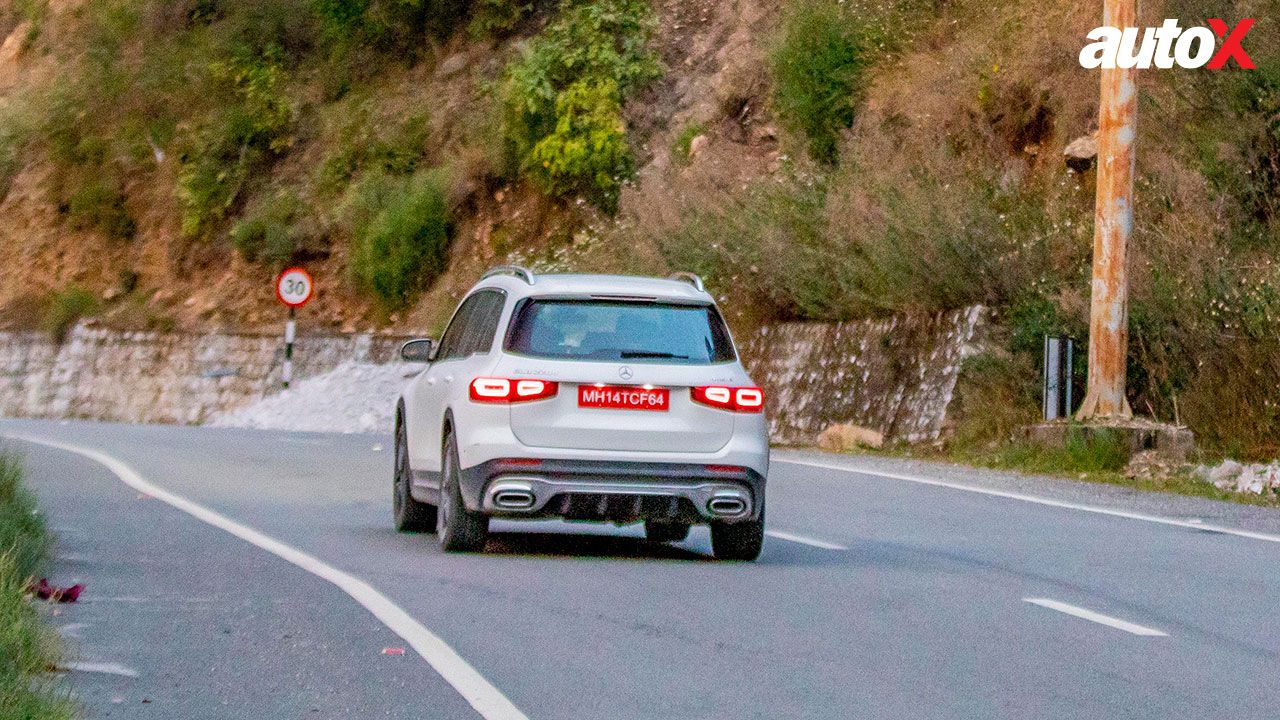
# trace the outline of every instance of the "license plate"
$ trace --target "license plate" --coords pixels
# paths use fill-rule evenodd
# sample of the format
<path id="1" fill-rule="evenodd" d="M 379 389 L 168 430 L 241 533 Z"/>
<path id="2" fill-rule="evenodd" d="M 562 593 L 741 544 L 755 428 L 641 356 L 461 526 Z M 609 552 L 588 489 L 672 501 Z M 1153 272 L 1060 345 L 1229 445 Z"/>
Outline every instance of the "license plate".
<path id="1" fill-rule="evenodd" d="M 629 410 L 664 411 L 669 410 L 669 390 L 665 388 L 647 388 L 636 386 L 616 386 L 583 385 L 579 387 L 579 406 L 586 408 L 627 409 Z"/>

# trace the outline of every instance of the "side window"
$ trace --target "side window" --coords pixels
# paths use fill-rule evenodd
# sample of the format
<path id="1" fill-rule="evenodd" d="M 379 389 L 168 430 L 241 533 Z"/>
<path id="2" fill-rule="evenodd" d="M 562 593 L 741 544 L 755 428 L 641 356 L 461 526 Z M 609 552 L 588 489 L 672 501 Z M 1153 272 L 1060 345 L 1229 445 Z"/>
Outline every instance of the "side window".
<path id="1" fill-rule="evenodd" d="M 491 348 L 505 301 L 505 293 L 493 290 L 483 290 L 472 295 L 463 302 L 442 339 L 437 361 L 469 357 L 476 353 L 487 353 Z"/>
<path id="2" fill-rule="evenodd" d="M 505 304 L 506 294 L 500 291 L 483 291 L 476 296 L 483 296 L 482 300 L 476 305 L 475 312 L 469 324 L 471 328 L 471 341 L 468 354 L 483 353 L 487 354 L 492 348 L 499 322 Z"/>
<path id="3" fill-rule="evenodd" d="M 472 315 L 479 299 L 479 295 L 473 295 L 463 302 L 456 312 L 441 340 L 441 345 L 436 357 L 437 362 L 465 356 L 469 353 L 465 347 L 468 335 L 467 330 Z"/>

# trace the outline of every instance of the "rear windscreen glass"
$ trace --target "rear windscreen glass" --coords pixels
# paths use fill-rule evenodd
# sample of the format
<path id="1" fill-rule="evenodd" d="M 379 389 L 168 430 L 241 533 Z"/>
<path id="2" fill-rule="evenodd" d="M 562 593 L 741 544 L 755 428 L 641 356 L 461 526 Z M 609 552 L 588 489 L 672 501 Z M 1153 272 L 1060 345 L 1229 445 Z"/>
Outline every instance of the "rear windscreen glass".
<path id="1" fill-rule="evenodd" d="M 735 356 L 724 322 L 714 306 L 591 300 L 534 300 L 525 301 L 514 315 L 506 346 L 507 351 L 535 357 L 586 360 L 704 364 L 732 361 Z"/>

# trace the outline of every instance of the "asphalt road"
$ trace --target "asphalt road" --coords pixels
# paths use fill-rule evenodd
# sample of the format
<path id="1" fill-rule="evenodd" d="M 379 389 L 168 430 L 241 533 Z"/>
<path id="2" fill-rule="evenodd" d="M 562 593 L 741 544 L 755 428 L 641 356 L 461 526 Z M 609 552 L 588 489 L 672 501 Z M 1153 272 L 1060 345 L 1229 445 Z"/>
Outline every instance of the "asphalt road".
<path id="1" fill-rule="evenodd" d="M 59 537 L 53 580 L 88 584 L 83 600 L 54 616 L 78 661 L 104 663 L 120 674 L 73 670 L 67 681 L 95 718 L 481 718 L 445 657 L 451 648 L 509 707 L 486 710 L 490 718 L 704 718 L 1273 718 L 1280 714 L 1280 520 L 1274 512 L 1205 501 L 874 460 L 779 451 L 770 475 L 769 538 L 759 563 L 714 563 L 705 529 L 678 546 L 647 545 L 635 529 L 591 525 L 494 523 L 497 533 L 482 555 L 443 555 L 431 535 L 397 535 L 390 524 L 390 447 L 385 437 L 0 420 L 0 431 L 98 450 L 167 492 L 261 533 L 258 546 L 128 485 L 100 462 L 62 450 L 12 439 L 0 442 L 26 454 L 29 477 Z M 449 646 L 420 654 L 384 620 L 400 611 Z M 273 542 L 351 581 L 344 588 L 259 546 Z M 358 602 L 363 586 L 391 601 L 375 615 Z"/>

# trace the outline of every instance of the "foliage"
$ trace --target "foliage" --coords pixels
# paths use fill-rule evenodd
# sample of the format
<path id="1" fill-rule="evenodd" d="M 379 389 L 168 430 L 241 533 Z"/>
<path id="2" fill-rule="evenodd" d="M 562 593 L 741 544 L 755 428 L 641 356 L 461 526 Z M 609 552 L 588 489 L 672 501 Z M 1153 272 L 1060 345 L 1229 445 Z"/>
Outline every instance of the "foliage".
<path id="1" fill-rule="evenodd" d="M 97 310 L 98 302 L 95 294 L 78 285 L 72 284 L 51 294 L 46 300 L 41 323 L 44 330 L 57 340 L 63 339 L 75 323 L 83 317 L 93 314 Z"/>
<path id="2" fill-rule="evenodd" d="M 337 133 L 337 146 L 325 159 L 317 172 L 317 186 L 322 193 L 335 194 L 345 187 L 357 174 L 364 170 L 394 175 L 412 174 L 419 168 L 429 136 L 428 116 L 421 113 L 412 114 L 390 132 L 379 132 L 378 126 L 387 124 L 376 117 L 368 104 L 360 103 L 348 115 L 349 119 Z"/>
<path id="3" fill-rule="evenodd" d="M 810 155 L 821 162 L 833 163 L 837 160 L 839 131 L 852 126 L 856 108 L 860 101 L 862 76 L 866 65 L 863 59 L 863 43 L 858 26 L 843 9 L 843 5 L 832 0 L 804 0 L 795 5 L 785 21 L 781 41 L 772 57 L 774 84 L 774 103 L 780 118 L 788 128 L 805 138 Z"/>
<path id="4" fill-rule="evenodd" d="M 97 230 L 112 238 L 127 240 L 134 236 L 137 229 L 136 224 L 125 206 L 126 198 L 113 182 L 103 176 L 89 181 L 73 191 L 64 206 L 70 227 L 80 230 L 91 229 Z"/>
<path id="5" fill-rule="evenodd" d="M 262 261 L 273 266 L 282 266 L 294 259 L 307 240 L 305 232 L 297 221 L 306 210 L 295 192 L 283 191 L 272 195 L 251 209 L 249 213 L 232 227 L 231 238 L 236 248 L 246 260 L 251 262 Z"/>
<path id="6" fill-rule="evenodd" d="M 442 40 L 463 25 L 474 2 L 463 0 L 310 0 L 311 10 L 320 21 L 322 42 L 329 48 L 339 53 L 348 53 L 361 48 L 370 48 L 383 53 L 415 53 L 420 47 L 423 34 Z M 481 11 L 502 12 L 504 3 L 493 0 L 484 0 Z"/>
<path id="7" fill-rule="evenodd" d="M 820 178 L 798 175 L 783 182 L 760 182 L 739 193 L 702 194 L 685 209 L 677 226 L 654 228 L 648 239 L 656 244 L 671 267 L 696 272 L 714 287 L 748 287 L 758 300 L 782 317 L 830 317 L 836 313 L 832 248 L 824 232 L 823 217 L 826 189 Z"/>
<path id="8" fill-rule="evenodd" d="M 560 16 L 532 40 L 519 59 L 507 67 L 500 88 L 505 143 L 512 167 L 536 173 L 545 188 L 559 194 L 581 191 L 606 210 L 614 206 L 619 185 L 630 177 L 633 162 L 625 141 L 625 123 L 621 115 L 621 106 L 630 93 L 661 74 L 657 56 L 647 45 L 656 23 L 651 9 L 645 0 L 593 0 L 563 3 Z"/>
<path id="9" fill-rule="evenodd" d="M 1092 429 L 1087 432 L 1077 427 L 1068 431 L 1064 445 L 1059 447 L 1026 441 L 1015 441 L 1000 446 L 993 451 L 982 452 L 972 455 L 970 459 L 984 465 L 1043 474 L 1084 473 L 1117 473 L 1126 467 L 1129 455 L 1126 440 L 1120 432 L 1103 429 Z"/>
<path id="10" fill-rule="evenodd" d="M 500 36 L 511 32 L 534 9 L 534 3 L 530 0 L 476 0 L 470 27 L 471 34 L 476 37 Z"/>
<path id="11" fill-rule="evenodd" d="M 292 145 L 296 108 L 285 94 L 286 72 L 279 63 L 277 49 L 262 57 L 237 56 L 210 64 L 209 72 L 214 81 L 230 91 L 230 104 L 220 110 L 191 138 L 179 178 L 178 195 L 183 205 L 182 229 L 187 236 L 197 236 L 207 232 L 212 224 L 225 218 L 241 199 L 247 183 L 260 171 Z"/>
<path id="12" fill-rule="evenodd" d="M 566 89 L 556 99 L 556 128 L 533 147 L 525 161 L 524 171 L 549 194 L 561 196 L 581 195 L 608 212 L 615 212 L 622 184 L 634 172 L 634 161 L 627 142 L 625 126 L 621 116 L 616 85 L 610 80 L 592 84 L 580 81 Z"/>
<path id="13" fill-rule="evenodd" d="M 19 577 L 26 578 L 36 573 L 45 560 L 49 545 L 43 516 L 37 512 L 35 498 L 22 484 L 22 469 L 20 459 L 9 453 L 0 453 L 0 549 L 0 553 L 7 555 L 11 568 Z"/>
<path id="14" fill-rule="evenodd" d="M 386 310 L 396 310 L 409 304 L 419 291 L 442 273 L 446 266 L 451 229 L 451 219 L 446 197 L 448 174 L 442 170 L 428 170 L 403 179 L 371 173 L 352 188 L 342 210 L 351 227 L 354 240 L 349 267 L 353 280 L 361 290 L 373 296 Z"/>
<path id="15" fill-rule="evenodd" d="M 0 716 L 16 718 L 69 719 L 75 716 L 74 706 L 63 691 L 57 690 L 48 679 L 47 669 L 55 660 L 56 639 L 52 630 L 42 624 L 36 611 L 26 600 L 27 584 L 43 565 L 47 555 L 49 542 L 43 516 L 38 513 L 34 497 L 22 484 L 23 473 L 19 459 L 11 454 L 0 454 Z"/>

